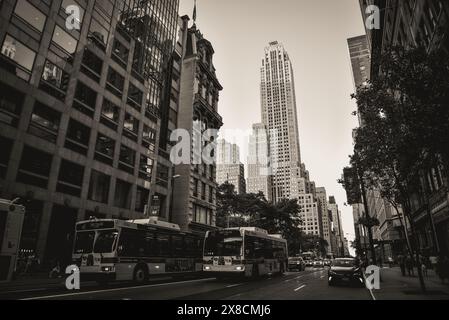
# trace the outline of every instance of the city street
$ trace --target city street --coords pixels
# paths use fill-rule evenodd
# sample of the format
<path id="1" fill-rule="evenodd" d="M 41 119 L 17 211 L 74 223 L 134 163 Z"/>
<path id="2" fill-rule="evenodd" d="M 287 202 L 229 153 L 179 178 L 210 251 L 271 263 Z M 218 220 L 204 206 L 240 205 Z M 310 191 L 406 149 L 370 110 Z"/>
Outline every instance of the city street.
<path id="1" fill-rule="evenodd" d="M 221 281 L 212 278 L 160 283 L 138 286 L 118 284 L 107 287 L 90 286 L 80 291 L 69 293 L 65 290 L 56 289 L 45 291 L 35 291 L 14 293 L 10 292 L 4 296 L 0 292 L 0 299 L 63 300 L 174 300 L 178 299 L 187 300 L 318 300 L 372 300 L 370 293 L 366 288 L 348 287 L 329 287 L 327 281 L 327 269 L 308 269 L 302 272 L 287 273 L 282 276 L 264 277 L 254 281 L 225 280 Z"/>

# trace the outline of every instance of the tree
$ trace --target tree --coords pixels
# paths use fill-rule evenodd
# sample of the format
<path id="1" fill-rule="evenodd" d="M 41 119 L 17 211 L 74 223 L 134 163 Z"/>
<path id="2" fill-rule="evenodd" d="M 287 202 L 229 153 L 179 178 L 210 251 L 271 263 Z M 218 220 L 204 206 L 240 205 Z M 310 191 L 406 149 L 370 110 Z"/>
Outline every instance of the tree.
<path id="1" fill-rule="evenodd" d="M 449 94 L 449 59 L 446 53 L 439 50 L 429 53 L 423 48 L 405 49 L 401 47 L 394 47 L 385 51 L 374 64 L 380 67 L 379 74 L 375 74 L 367 86 L 360 87 L 353 96 L 356 101 L 363 124 L 356 132 L 354 155 L 351 159 L 352 165 L 359 168 L 368 187 L 379 189 L 382 196 L 388 199 L 396 208 L 401 207 L 411 227 L 411 232 L 414 242 L 413 250 L 417 261 L 419 261 L 419 244 L 412 215 L 411 193 L 419 192 L 420 174 L 432 168 L 443 166 L 447 177 L 449 162 Z M 418 268 L 421 286 L 424 291 L 425 287 L 420 268 Z"/>

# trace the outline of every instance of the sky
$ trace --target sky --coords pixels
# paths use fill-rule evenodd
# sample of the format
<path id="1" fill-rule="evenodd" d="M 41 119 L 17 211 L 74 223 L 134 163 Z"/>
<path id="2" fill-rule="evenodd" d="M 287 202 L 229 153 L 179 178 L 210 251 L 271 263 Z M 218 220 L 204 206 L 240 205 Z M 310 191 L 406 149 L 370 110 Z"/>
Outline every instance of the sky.
<path id="1" fill-rule="evenodd" d="M 197 0 L 197 26 L 214 47 L 214 65 L 217 70 L 217 76 L 224 88 L 220 95 L 218 107 L 224 121 L 223 129 L 250 130 L 253 123 L 261 122 L 260 101 L 260 69 L 265 47 L 272 41 L 278 41 L 283 44 L 288 53 L 293 65 L 299 122 L 301 157 L 317 186 L 324 186 L 329 194 L 335 196 L 342 214 L 342 222 L 345 235 L 351 241 L 354 237 L 352 207 L 344 205 L 346 198 L 345 190 L 336 182 L 341 176 L 342 170 L 349 162 L 349 156 L 352 152 L 352 131 L 357 125 L 357 119 L 350 114 L 357 108 L 349 96 L 355 91 L 347 42 L 348 38 L 365 34 L 358 0 Z M 180 15 L 186 14 L 192 16 L 194 0 L 180 0 Z M 240 145 L 242 162 L 246 162 L 246 145 Z"/>

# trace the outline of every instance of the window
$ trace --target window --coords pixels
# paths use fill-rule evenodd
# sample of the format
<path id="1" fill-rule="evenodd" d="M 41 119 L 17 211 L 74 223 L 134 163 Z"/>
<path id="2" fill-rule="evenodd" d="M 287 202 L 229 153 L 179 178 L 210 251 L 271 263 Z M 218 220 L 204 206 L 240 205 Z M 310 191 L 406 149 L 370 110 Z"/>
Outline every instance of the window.
<path id="1" fill-rule="evenodd" d="M 114 41 L 113 48 L 112 57 L 114 61 L 115 61 L 119 64 L 124 68 L 126 69 L 127 64 L 129 55 L 129 51 L 121 42 L 116 39 Z"/>
<path id="2" fill-rule="evenodd" d="M 2 150 L 2 152 L 0 152 L 0 178 L 5 178 L 6 176 L 9 161 L 12 150 L 13 145 L 13 141 L 9 139 L 4 138 L 0 136 L 0 150 Z"/>
<path id="3" fill-rule="evenodd" d="M 123 145 L 121 145 L 120 154 L 120 156 L 119 161 L 120 159 L 119 169 L 123 170 L 131 174 L 135 173 L 134 172 L 135 159 L 136 153 L 131 149 Z"/>
<path id="4" fill-rule="evenodd" d="M 142 135 L 143 137 L 142 142 L 143 146 L 147 148 L 151 151 L 153 152 L 155 151 L 156 137 L 157 131 L 144 124 Z"/>
<path id="5" fill-rule="evenodd" d="M 127 103 L 135 109 L 140 112 L 141 108 L 142 101 L 143 97 L 143 92 L 131 83 L 130 82 L 128 92 L 128 96 Z"/>
<path id="6" fill-rule="evenodd" d="M 102 70 L 103 64 L 103 60 L 91 51 L 86 48 L 83 55 L 81 70 L 84 73 L 92 79 L 97 82 L 99 82 L 101 77 Z"/>
<path id="7" fill-rule="evenodd" d="M 78 41 L 65 31 L 60 26 L 56 25 L 55 28 L 52 39 L 52 42 L 55 44 L 67 54 L 70 56 L 74 55 L 76 51 Z"/>
<path id="8" fill-rule="evenodd" d="M 96 148 L 95 159 L 102 162 L 112 166 L 113 165 L 113 161 L 115 148 L 115 141 L 112 139 L 104 135 L 100 134 L 98 134 L 96 145 Z"/>
<path id="9" fill-rule="evenodd" d="M 214 188 L 210 186 L 209 189 L 209 203 L 213 203 L 213 196 Z"/>
<path id="10" fill-rule="evenodd" d="M 105 50 L 107 45 L 109 34 L 109 30 L 107 29 L 102 25 L 100 23 L 95 16 L 91 19 L 91 23 L 89 29 L 89 34 L 88 39 L 93 43 L 97 45 L 100 49 Z"/>
<path id="11" fill-rule="evenodd" d="M 2 46 L 1 52 L 7 59 L 0 62 L 1 67 L 14 74 L 25 81 L 29 81 L 31 73 L 34 63 L 36 55 L 34 51 L 27 47 L 22 43 L 9 35 L 6 35 L 5 39 Z"/>
<path id="12" fill-rule="evenodd" d="M 36 31 L 42 32 L 44 28 L 46 20 L 46 16 L 42 12 L 25 0 L 18 0 L 15 8 L 14 13 L 16 16 L 20 17 L 22 21 L 33 27 Z"/>
<path id="13" fill-rule="evenodd" d="M 84 173 L 84 167 L 80 165 L 74 163 L 63 159 L 61 163 L 58 180 L 57 187 L 57 192 L 59 192 L 79 197 L 81 196 L 81 192 Z"/>
<path id="14" fill-rule="evenodd" d="M 125 115 L 124 125 L 124 129 L 127 129 L 122 133 L 126 136 L 131 139 L 135 141 L 137 141 L 137 136 L 139 128 L 139 122 L 136 118 L 131 115 L 127 113 Z"/>
<path id="15" fill-rule="evenodd" d="M 107 79 L 107 89 L 117 96 L 117 97 L 121 98 L 124 86 L 124 77 L 119 74 L 118 72 L 111 68 L 110 67 L 108 72 Z"/>
<path id="16" fill-rule="evenodd" d="M 0 92 L 2 93 L 0 96 L 0 122 L 5 123 L 14 127 L 18 126 L 19 117 L 21 113 L 22 109 L 23 102 L 25 94 L 24 94 L 5 84 L 0 83 Z"/>
<path id="17" fill-rule="evenodd" d="M 196 197 L 198 196 L 198 183 L 199 183 L 198 179 L 194 179 L 194 184 L 193 189 L 194 187 L 193 192 L 193 196 Z"/>
<path id="18" fill-rule="evenodd" d="M 143 155 L 140 155 L 139 175 L 139 177 L 147 181 L 151 181 L 153 167 L 154 163 L 153 159 L 147 157 Z"/>
<path id="19" fill-rule="evenodd" d="M 206 200 L 206 184 L 203 182 L 202 183 L 201 199 L 203 200 Z"/>
<path id="20" fill-rule="evenodd" d="M 110 101 L 106 99 L 103 100 L 102 113 L 102 117 L 100 121 L 105 125 L 114 130 L 117 130 L 120 114 L 120 108 Z"/>
<path id="21" fill-rule="evenodd" d="M 141 187 L 137 187 L 136 200 L 136 206 L 135 210 L 138 212 L 144 212 L 146 204 L 147 205 L 148 205 L 149 195 L 149 190 Z"/>
<path id="22" fill-rule="evenodd" d="M 114 206 L 125 209 L 130 209 L 131 199 L 131 189 L 132 185 L 131 184 L 126 182 L 119 179 L 117 179 L 114 200 Z"/>
<path id="23" fill-rule="evenodd" d="M 102 173 L 92 169 L 91 176 L 89 186 L 88 199 L 96 202 L 108 204 L 108 200 L 110 184 L 110 177 Z"/>
<path id="24" fill-rule="evenodd" d="M 65 147 L 81 154 L 87 155 L 89 142 L 90 138 L 90 129 L 86 126 L 75 120 L 70 119 L 66 138 Z"/>
<path id="25" fill-rule="evenodd" d="M 66 72 L 49 61 L 48 60 L 45 62 L 44 69 L 39 88 L 51 95 L 62 101 L 64 101 L 69 83 L 70 75 Z"/>
<path id="26" fill-rule="evenodd" d="M 17 181 L 23 183 L 32 185 L 43 188 L 47 188 L 48 184 L 48 180 L 50 172 L 52 161 L 52 155 L 37 149 L 28 146 L 24 146 L 20 163 L 17 177 Z"/>
<path id="27" fill-rule="evenodd" d="M 97 94 L 96 92 L 81 82 L 79 80 L 78 82 L 75 94 L 75 99 L 73 105 L 74 108 L 91 117 L 93 117 L 96 104 Z"/>
<path id="28" fill-rule="evenodd" d="M 60 113 L 52 109 L 37 101 L 35 104 L 30 123 L 28 130 L 29 133 L 51 142 L 56 143 L 61 115 Z"/>

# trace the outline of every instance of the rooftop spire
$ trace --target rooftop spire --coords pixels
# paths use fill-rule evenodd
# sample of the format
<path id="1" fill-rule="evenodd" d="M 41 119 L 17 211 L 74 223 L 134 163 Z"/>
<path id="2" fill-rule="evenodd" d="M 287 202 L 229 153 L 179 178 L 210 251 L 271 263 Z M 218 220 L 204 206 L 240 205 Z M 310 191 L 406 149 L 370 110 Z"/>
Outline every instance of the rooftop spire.
<path id="1" fill-rule="evenodd" d="M 196 25 L 197 11 L 197 5 L 196 0 L 194 0 L 194 4 L 193 15 L 193 19 L 194 25 Z"/>

